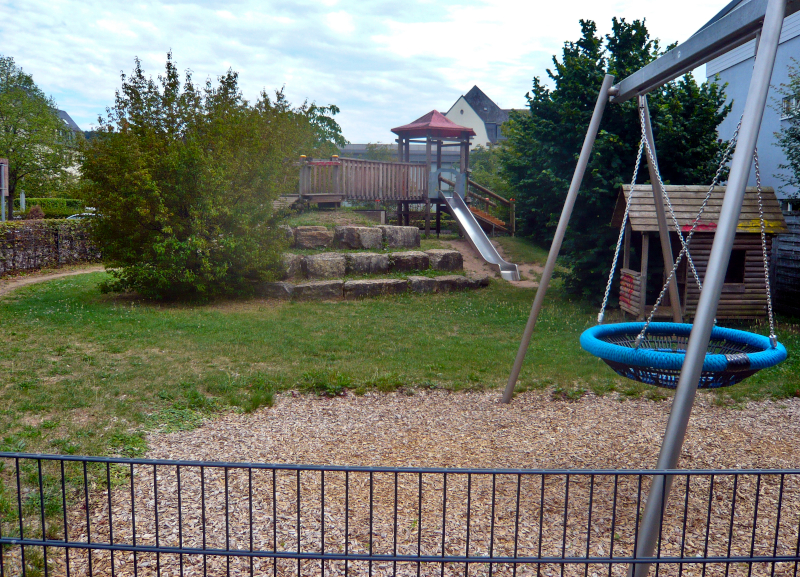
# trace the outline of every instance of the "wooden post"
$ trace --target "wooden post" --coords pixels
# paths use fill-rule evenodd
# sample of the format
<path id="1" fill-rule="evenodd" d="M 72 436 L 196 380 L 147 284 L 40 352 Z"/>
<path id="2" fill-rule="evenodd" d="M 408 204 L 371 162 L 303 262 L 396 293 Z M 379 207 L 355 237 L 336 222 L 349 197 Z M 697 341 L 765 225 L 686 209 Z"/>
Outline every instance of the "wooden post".
<path id="1" fill-rule="evenodd" d="M 659 235 L 664 263 L 665 277 L 672 268 L 674 261 L 671 244 L 669 228 L 667 223 L 664 205 L 664 192 L 660 187 L 658 179 L 658 168 L 655 144 L 650 119 L 646 95 L 639 95 L 639 107 L 643 110 L 645 134 L 653 156 L 646 155 L 652 187 L 654 205 L 658 223 Z M 680 298 L 676 279 L 674 275 L 669 284 L 669 294 L 672 311 L 673 322 L 678 323 L 682 322 Z M 633 190 L 629 193 L 633 195 Z M 679 235 L 681 231 L 676 231 Z"/>
<path id="2" fill-rule="evenodd" d="M 403 146 L 402 141 L 403 141 L 402 137 L 398 137 L 400 138 L 396 139 L 397 145 L 397 161 L 398 163 L 403 161 Z"/>
<path id="3" fill-rule="evenodd" d="M 306 180 L 306 156 L 301 154 L 300 159 L 300 167 L 298 183 L 298 193 L 301 199 L 305 192 Z"/>
<path id="4" fill-rule="evenodd" d="M 398 201 L 397 206 L 397 212 L 398 226 L 402 226 L 403 222 L 402 205 L 402 201 Z"/>
<path id="5" fill-rule="evenodd" d="M 437 198 L 436 207 L 436 228 L 437 238 L 439 238 L 440 234 L 440 222 L 441 208 L 441 204 Z"/>
<path id="6" fill-rule="evenodd" d="M 404 161 L 406 162 L 410 162 L 410 139 L 406 138 L 405 141 L 405 150 Z"/>
<path id="7" fill-rule="evenodd" d="M 630 268 L 630 257 L 631 239 L 632 229 L 631 224 L 629 219 L 626 224 L 624 235 L 623 264 L 623 268 L 628 269 Z"/>
<path id="8" fill-rule="evenodd" d="M 515 201 L 512 200 L 509 205 L 510 219 L 511 235 L 515 237 Z"/>
<path id="9" fill-rule="evenodd" d="M 425 184 L 424 188 L 425 196 L 425 203 L 424 207 L 425 213 L 425 237 L 427 238 L 430 234 L 430 195 L 427 189 L 427 178 L 425 178 Z M 426 174 L 430 172 L 432 151 L 431 147 L 432 145 L 430 130 L 428 131 L 426 142 Z"/>
<path id="10" fill-rule="evenodd" d="M 442 147 L 443 141 L 438 139 L 437 144 L 436 166 L 437 170 L 442 168 Z"/>
<path id="11" fill-rule="evenodd" d="M 332 167 L 333 169 L 332 173 L 333 183 L 333 191 L 335 195 L 341 195 L 340 176 L 340 164 L 337 164 Z M 338 163 L 339 159 L 338 155 L 332 155 L 331 160 Z"/>
<path id="12" fill-rule="evenodd" d="M 640 299 L 640 309 L 638 321 L 644 320 L 646 317 L 646 306 L 647 284 L 648 265 L 649 255 L 649 232 L 642 232 L 642 239 L 641 272 L 641 277 L 640 288 L 641 292 Z"/>
<path id="13" fill-rule="evenodd" d="M 460 172 L 465 173 L 467 169 L 467 162 L 466 149 L 468 144 L 464 142 L 463 137 L 460 144 Z"/>

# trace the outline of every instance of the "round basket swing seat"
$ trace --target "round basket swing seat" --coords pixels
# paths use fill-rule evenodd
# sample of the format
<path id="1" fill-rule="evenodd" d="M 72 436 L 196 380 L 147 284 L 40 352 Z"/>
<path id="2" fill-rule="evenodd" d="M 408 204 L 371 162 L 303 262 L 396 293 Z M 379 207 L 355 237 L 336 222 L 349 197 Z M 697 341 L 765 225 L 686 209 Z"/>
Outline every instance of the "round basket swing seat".
<path id="1" fill-rule="evenodd" d="M 672 389 L 677 388 L 692 325 L 675 323 L 651 323 L 639 346 L 635 348 L 635 341 L 644 326 L 642 322 L 597 325 L 585 331 L 580 338 L 581 345 L 586 351 L 599 357 L 621 376 L 644 383 Z M 699 382 L 698 388 L 717 388 L 733 385 L 763 369 L 776 365 L 786 359 L 787 353 L 785 347 L 779 343 L 773 348 L 768 337 L 743 331 L 719 327 L 713 327 Z"/>

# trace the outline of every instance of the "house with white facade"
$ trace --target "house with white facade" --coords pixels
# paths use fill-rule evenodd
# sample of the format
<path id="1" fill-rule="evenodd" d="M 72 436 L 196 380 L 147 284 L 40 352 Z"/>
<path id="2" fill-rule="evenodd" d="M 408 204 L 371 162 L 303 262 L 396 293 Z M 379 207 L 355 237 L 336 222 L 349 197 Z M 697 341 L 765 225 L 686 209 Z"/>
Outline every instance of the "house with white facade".
<path id="1" fill-rule="evenodd" d="M 781 85 L 788 84 L 790 68 L 800 73 L 800 11 L 785 18 L 768 95 L 768 100 L 757 143 L 762 185 L 775 188 L 778 197 L 785 209 L 791 203 L 797 206 L 797 199 L 792 203 L 791 198 L 800 195 L 800 191 L 789 187 L 782 181 L 779 175 L 782 171 L 779 166 L 786 163 L 785 153 L 778 145 L 776 133 L 786 126 L 791 114 L 795 113 L 797 103 L 791 102 L 781 94 Z M 727 85 L 725 91 L 728 102 L 733 104 L 731 112 L 718 128 L 719 137 L 724 140 L 730 140 L 742 115 L 751 79 L 755 52 L 755 39 L 744 44 L 720 56 L 706 64 L 706 75 L 708 80 Z M 748 0 L 734 0 L 715 17 L 712 22 L 744 4 Z M 751 170 L 748 186 L 755 186 L 755 171 Z"/>
<path id="2" fill-rule="evenodd" d="M 506 139 L 501 133 L 501 126 L 508 120 L 511 109 L 502 109 L 483 92 L 476 85 L 467 94 L 460 97 L 451 107 L 445 115 L 450 120 L 459 125 L 471 128 L 475 131 L 476 135 L 471 144 L 472 148 L 480 145 L 485 147 Z"/>

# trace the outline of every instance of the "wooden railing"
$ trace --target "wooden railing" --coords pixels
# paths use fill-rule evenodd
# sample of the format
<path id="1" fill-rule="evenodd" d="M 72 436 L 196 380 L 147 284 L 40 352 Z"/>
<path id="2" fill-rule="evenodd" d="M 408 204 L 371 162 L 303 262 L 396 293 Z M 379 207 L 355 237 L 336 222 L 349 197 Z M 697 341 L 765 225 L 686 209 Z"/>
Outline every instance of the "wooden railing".
<path id="1" fill-rule="evenodd" d="M 495 224 L 500 223 L 504 226 L 500 227 L 514 236 L 515 233 L 515 203 L 513 199 L 509 200 L 495 193 L 468 178 L 468 188 L 465 195 L 483 204 L 483 208 L 486 213 L 498 220 Z M 439 181 L 455 188 L 455 183 L 447 178 L 440 176 Z M 487 196 L 482 196 L 475 191 L 468 189 L 471 187 Z M 508 210 L 505 213 L 497 207 L 503 206 Z M 501 218 L 508 218 L 508 223 L 504 222 Z"/>
<path id="2" fill-rule="evenodd" d="M 329 162 L 302 158 L 299 182 L 299 194 L 304 197 L 311 197 L 317 195 L 338 195 L 343 200 L 396 201 L 406 200 L 423 202 L 427 196 L 428 176 L 428 167 L 421 163 L 400 163 L 333 157 Z"/>

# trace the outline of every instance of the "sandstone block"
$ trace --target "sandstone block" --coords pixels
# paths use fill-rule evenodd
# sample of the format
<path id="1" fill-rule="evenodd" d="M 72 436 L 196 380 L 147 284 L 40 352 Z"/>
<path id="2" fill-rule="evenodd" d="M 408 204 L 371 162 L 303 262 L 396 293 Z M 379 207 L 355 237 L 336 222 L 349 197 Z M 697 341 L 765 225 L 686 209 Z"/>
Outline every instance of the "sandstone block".
<path id="1" fill-rule="evenodd" d="M 413 292 L 422 294 L 435 292 L 437 285 L 436 279 L 422 276 L 408 276 L 408 288 Z"/>
<path id="2" fill-rule="evenodd" d="M 471 287 L 474 288 L 488 287 L 490 283 L 490 276 L 486 274 L 477 274 L 473 275 L 468 275 L 468 279 L 471 284 Z"/>
<path id="3" fill-rule="evenodd" d="M 463 269 L 463 257 L 460 252 L 456 250 L 440 249 L 431 249 L 433 250 L 424 251 L 428 254 L 431 268 L 437 270 L 454 271 Z"/>
<path id="4" fill-rule="evenodd" d="M 389 266 L 389 257 L 387 254 L 371 253 L 352 253 L 346 255 L 347 269 L 347 274 L 384 274 L 388 272 Z"/>
<path id="5" fill-rule="evenodd" d="M 389 248 L 412 248 L 420 246 L 420 230 L 416 227 L 390 226 L 384 225 L 379 227 L 383 232 L 383 240 Z"/>
<path id="6" fill-rule="evenodd" d="M 343 248 L 358 249 L 381 249 L 383 240 L 383 233 L 379 228 L 350 226 L 336 226 L 334 232 L 334 246 Z"/>
<path id="7" fill-rule="evenodd" d="M 295 244 L 296 248 L 307 249 L 324 248 L 329 247 L 332 243 L 334 235 L 324 227 L 320 226 L 298 226 L 294 232 Z"/>
<path id="8" fill-rule="evenodd" d="M 302 274 L 303 270 L 304 256 L 290 253 L 284 253 L 283 258 L 283 262 L 284 278 L 288 279 L 293 278 Z"/>
<path id="9" fill-rule="evenodd" d="M 290 247 L 294 246 L 295 241 L 294 234 L 294 230 L 290 226 L 286 225 L 279 225 L 279 228 L 283 233 Z"/>
<path id="10" fill-rule="evenodd" d="M 457 275 L 449 275 L 435 278 L 437 285 L 437 292 L 449 292 L 465 290 L 470 288 L 470 281 L 466 277 Z"/>
<path id="11" fill-rule="evenodd" d="M 390 270 L 399 271 L 427 270 L 429 267 L 429 258 L 427 254 L 419 251 L 409 251 L 407 252 L 398 252 L 390 254 Z"/>
<path id="12" fill-rule="evenodd" d="M 320 253 L 322 254 L 309 255 L 305 257 L 304 263 L 304 267 L 306 274 L 309 278 L 335 278 L 344 276 L 346 271 L 346 260 L 344 255 L 339 253 Z"/>
<path id="13" fill-rule="evenodd" d="M 294 285 L 287 282 L 270 282 L 268 283 L 261 283 L 256 286 L 255 291 L 257 296 L 273 299 L 286 300 L 290 299 L 292 296 Z"/>
<path id="14" fill-rule="evenodd" d="M 338 280 L 330 280 L 328 281 L 314 281 L 295 285 L 293 291 L 293 297 L 298 300 L 316 300 L 337 299 L 342 298 L 344 281 Z"/>
<path id="15" fill-rule="evenodd" d="M 400 294 L 406 291 L 408 284 L 406 280 L 400 279 L 371 279 L 367 280 L 357 280 L 349 281 L 344 284 L 344 298 L 349 300 L 375 296 Z"/>

